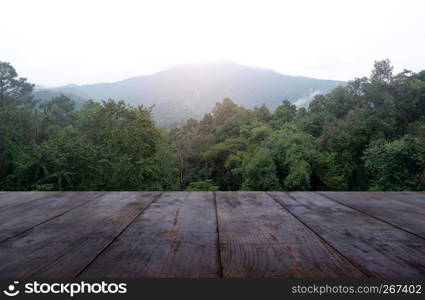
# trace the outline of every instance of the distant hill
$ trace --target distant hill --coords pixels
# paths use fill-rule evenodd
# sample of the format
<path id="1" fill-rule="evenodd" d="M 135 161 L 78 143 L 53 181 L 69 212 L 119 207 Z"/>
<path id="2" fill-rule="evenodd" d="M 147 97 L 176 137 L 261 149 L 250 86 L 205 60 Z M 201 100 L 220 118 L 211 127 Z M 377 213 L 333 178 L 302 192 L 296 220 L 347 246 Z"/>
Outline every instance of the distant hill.
<path id="1" fill-rule="evenodd" d="M 154 120 L 156 121 L 157 125 L 162 126 L 170 126 L 177 125 L 183 121 L 187 120 L 191 118 L 196 119 L 201 119 L 202 115 L 193 111 L 190 107 L 184 104 L 176 102 L 165 102 L 161 103 L 155 104 L 152 111 Z"/>
<path id="2" fill-rule="evenodd" d="M 143 104 L 148 106 L 156 104 L 158 110 L 155 117 L 160 118 L 159 111 L 165 111 L 175 119 L 184 119 L 190 116 L 194 117 L 210 111 L 216 102 L 228 97 L 238 104 L 248 108 L 265 104 L 272 110 L 285 98 L 300 105 L 307 105 L 309 101 L 315 94 L 328 92 L 336 86 L 345 84 L 345 82 L 284 75 L 271 70 L 240 65 L 232 62 L 216 62 L 202 64 L 184 65 L 175 67 L 150 75 L 135 77 L 112 83 L 102 83 L 86 85 L 69 85 L 48 90 L 44 89 L 35 92 L 46 95 L 49 91 L 53 93 L 63 93 L 79 100 L 83 99 L 104 100 L 111 98 L 117 100 L 123 100 L 134 105 Z M 180 111 L 174 111 L 177 104 L 184 104 L 183 114 L 179 117 Z"/>
<path id="3" fill-rule="evenodd" d="M 48 101 L 53 98 L 62 95 L 62 94 L 74 100 L 76 104 L 76 108 L 81 108 L 84 104 L 84 102 L 89 98 L 87 97 L 82 97 L 70 92 L 59 89 L 49 89 L 45 88 L 35 87 L 33 94 L 35 98 L 42 101 L 43 102 Z"/>

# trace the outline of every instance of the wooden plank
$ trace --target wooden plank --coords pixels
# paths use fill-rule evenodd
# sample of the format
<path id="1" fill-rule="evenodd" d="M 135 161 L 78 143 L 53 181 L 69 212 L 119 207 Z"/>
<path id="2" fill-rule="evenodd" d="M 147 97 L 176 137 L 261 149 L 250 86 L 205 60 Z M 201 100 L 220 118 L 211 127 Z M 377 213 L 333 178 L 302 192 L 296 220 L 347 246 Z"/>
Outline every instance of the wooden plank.
<path id="1" fill-rule="evenodd" d="M 400 229 L 330 200 L 319 194 L 306 192 L 294 192 L 286 194 L 281 192 L 268 193 L 320 236 L 371 277 L 423 277 L 425 273 L 425 240 Z"/>
<path id="2" fill-rule="evenodd" d="M 390 199 L 399 201 L 423 208 L 424 210 L 425 208 L 425 194 L 420 192 L 364 192 L 362 193 L 367 193 L 371 195 L 376 195 L 381 197 L 385 199 Z"/>
<path id="3" fill-rule="evenodd" d="M 43 198 L 48 198 L 60 193 L 61 192 L 40 192 L 36 191 L 38 192 L 9 192 L 2 194 L 0 194 L 0 209 L 4 209 L 4 208 L 16 205 L 19 205 L 28 202 Z"/>
<path id="4" fill-rule="evenodd" d="M 24 232 L 34 227 L 63 214 L 75 208 L 88 203 L 91 200 L 97 197 L 105 194 L 105 192 L 64 192 L 66 193 L 54 194 L 53 196 L 41 198 L 36 200 L 5 208 L 0 211 L 0 242 L 6 239 Z"/>
<path id="5" fill-rule="evenodd" d="M 362 192 L 321 192 L 321 194 L 342 204 L 358 210 L 401 228 L 405 230 L 425 238 L 425 209 L 411 204 L 404 201 L 400 201 L 391 196 L 398 195 L 395 193 L 384 193 Z"/>
<path id="6" fill-rule="evenodd" d="M 219 264 L 217 246 L 218 238 L 213 193 L 209 192 L 174 192 L 164 194 L 133 222 L 131 226 L 82 273 L 82 277 L 96 278 L 103 277 L 117 278 L 144 277 L 177 277 L 181 278 L 196 277 L 218 277 L 221 271 Z"/>
<path id="7" fill-rule="evenodd" d="M 396 199 L 400 201 L 406 202 L 410 204 L 418 206 L 425 209 L 425 193 L 417 192 L 397 192 L 395 193 L 387 193 L 388 195 L 387 196 L 393 199 Z"/>
<path id="8" fill-rule="evenodd" d="M 111 192 L 65 214 L 24 233 L 0 243 L 0 277 L 14 278 L 31 277 L 73 277 L 83 269 L 129 225 L 160 193 L 154 192 Z"/>
<path id="9" fill-rule="evenodd" d="M 216 192 L 221 255 L 224 277 L 249 278 L 294 277 L 363 277 L 364 275 L 351 264 L 277 203 L 264 192 Z"/>

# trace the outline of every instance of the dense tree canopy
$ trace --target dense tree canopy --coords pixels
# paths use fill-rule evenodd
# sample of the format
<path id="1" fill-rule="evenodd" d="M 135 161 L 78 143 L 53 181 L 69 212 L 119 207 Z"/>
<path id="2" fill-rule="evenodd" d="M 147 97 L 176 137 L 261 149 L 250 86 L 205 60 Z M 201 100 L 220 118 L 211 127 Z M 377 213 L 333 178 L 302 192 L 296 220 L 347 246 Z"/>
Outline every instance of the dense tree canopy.
<path id="1" fill-rule="evenodd" d="M 199 132 L 197 136 L 208 136 L 208 143 L 199 144 L 199 150 L 187 167 L 187 182 L 207 180 L 217 185 L 222 190 L 424 190 L 425 166 L 425 71 L 416 74 L 408 71 L 393 75 L 393 68 L 388 60 L 376 61 L 370 78 L 357 78 L 346 85 L 337 87 L 327 95 L 316 95 L 307 109 L 297 107 L 286 100 L 272 113 L 264 106 L 251 110 L 239 107 L 229 99 L 217 104 L 211 115 L 207 115 L 200 121 L 190 120 L 178 128 L 186 141 L 185 146 L 198 142 L 184 129 L 191 123 L 191 132 Z"/>
<path id="2" fill-rule="evenodd" d="M 18 78 L 18 75 L 15 69 L 8 63 L 4 62 L 0 62 L 0 109 L 7 105 L 16 105 L 20 104 L 22 100 L 27 100 L 31 93 L 33 89 L 33 85 L 27 82 L 26 78 Z"/>
<path id="3" fill-rule="evenodd" d="M 77 107 L 73 101 L 63 94 L 44 101 L 34 101 L 31 96 L 32 85 L 19 76 L 9 63 L 0 63 L 0 190 L 7 190 L 280 190 L 425 190 L 425 71 L 417 73 L 406 71 L 395 75 L 388 59 L 376 62 L 369 78 L 357 78 L 343 86 L 339 86 L 326 95 L 316 95 L 307 108 L 298 108 L 286 99 L 272 112 L 265 106 L 249 109 L 237 105 L 227 98 L 217 104 L 212 111 L 199 120 L 189 119 L 184 123 L 169 129 L 159 128 L 153 123 L 151 108 L 130 106 L 123 101 L 108 100 L 101 102 L 88 101 L 81 107 Z"/>

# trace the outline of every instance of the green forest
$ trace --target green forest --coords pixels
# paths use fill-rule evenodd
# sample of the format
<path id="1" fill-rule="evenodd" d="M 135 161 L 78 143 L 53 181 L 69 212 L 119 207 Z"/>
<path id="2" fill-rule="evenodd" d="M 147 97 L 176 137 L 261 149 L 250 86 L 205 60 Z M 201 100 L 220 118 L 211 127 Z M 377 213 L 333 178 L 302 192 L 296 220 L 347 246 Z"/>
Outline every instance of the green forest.
<path id="1" fill-rule="evenodd" d="M 369 190 L 396 191 L 425 189 L 425 71 L 415 73 L 407 70 L 395 75 L 389 60 L 376 61 L 369 78 L 356 78 L 344 86 L 338 86 L 326 95 L 316 95 L 307 108 L 298 108 L 286 99 L 272 112 L 264 105 L 250 110 L 239 106 L 227 98 L 217 103 L 212 111 L 199 120 L 189 119 L 184 123 L 171 128 L 159 128 L 152 119 L 152 107 L 128 105 L 125 100 L 86 101 L 82 107 L 77 107 L 74 101 L 63 94 L 43 102 L 33 98 L 33 85 L 19 76 L 13 66 L 5 62 L 0 62 L 0 190 L 186 190 L 191 191 L 214 190 Z"/>

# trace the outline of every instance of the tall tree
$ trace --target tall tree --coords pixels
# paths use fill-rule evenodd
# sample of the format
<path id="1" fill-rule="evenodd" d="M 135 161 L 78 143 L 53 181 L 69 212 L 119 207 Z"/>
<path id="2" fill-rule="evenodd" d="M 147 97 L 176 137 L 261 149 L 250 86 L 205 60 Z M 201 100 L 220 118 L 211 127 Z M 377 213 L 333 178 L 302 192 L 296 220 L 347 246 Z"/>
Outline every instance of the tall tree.
<path id="1" fill-rule="evenodd" d="M 18 75 L 16 71 L 10 63 L 0 61 L 0 109 L 13 100 L 19 100 L 23 98 L 31 95 L 33 89 L 33 85 L 27 82 L 27 78 L 18 78 Z"/>

